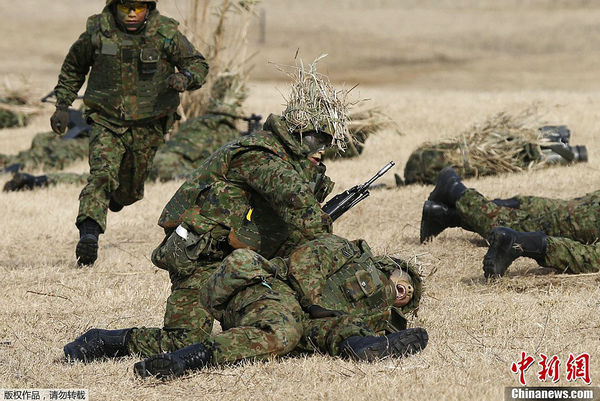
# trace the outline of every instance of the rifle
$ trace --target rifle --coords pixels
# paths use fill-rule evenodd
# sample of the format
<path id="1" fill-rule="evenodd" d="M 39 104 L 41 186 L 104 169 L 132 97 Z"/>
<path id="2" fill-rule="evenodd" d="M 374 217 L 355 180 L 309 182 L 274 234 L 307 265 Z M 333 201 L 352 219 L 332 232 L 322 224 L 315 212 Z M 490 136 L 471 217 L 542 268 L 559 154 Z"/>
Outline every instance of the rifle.
<path id="1" fill-rule="evenodd" d="M 330 216 L 333 222 L 351 208 L 370 195 L 369 189 L 371 185 L 393 167 L 395 164 L 392 160 L 376 173 L 373 177 L 363 184 L 357 185 L 335 196 L 324 205 L 323 205 L 322 210 Z"/>
<path id="2" fill-rule="evenodd" d="M 87 123 L 83 117 L 83 114 L 81 110 L 74 109 L 72 108 L 68 108 L 68 120 L 67 124 L 68 130 L 62 137 L 63 140 L 67 140 L 76 138 L 82 134 L 88 132 L 92 128 Z M 49 99 L 55 98 L 55 93 L 56 92 L 52 91 L 42 98 L 41 102 L 55 103 Z M 81 100 L 81 97 L 76 98 Z"/>
<path id="3" fill-rule="evenodd" d="M 251 135 L 259 131 L 263 128 L 263 124 L 261 123 L 262 117 L 263 116 L 252 113 L 252 115 L 248 117 L 244 117 L 243 120 L 247 122 L 248 126 L 248 130 L 242 133 L 241 135 Z"/>

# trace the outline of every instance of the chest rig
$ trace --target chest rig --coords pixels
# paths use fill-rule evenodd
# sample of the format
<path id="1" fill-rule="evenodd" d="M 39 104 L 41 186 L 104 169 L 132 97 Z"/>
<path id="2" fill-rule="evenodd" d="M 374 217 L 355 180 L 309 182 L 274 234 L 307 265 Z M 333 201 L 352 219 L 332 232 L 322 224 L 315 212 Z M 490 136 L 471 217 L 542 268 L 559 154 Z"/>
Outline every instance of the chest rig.
<path id="1" fill-rule="evenodd" d="M 91 36 L 94 49 L 94 58 L 84 99 L 85 104 L 92 109 L 103 113 L 114 119 L 132 123 L 159 118 L 174 113 L 179 103 L 179 94 L 166 86 L 167 77 L 176 71 L 170 62 L 168 50 L 177 31 L 177 21 L 162 16 L 156 11 L 152 11 L 143 32 L 136 34 L 128 34 L 117 27 L 110 9 L 106 7 L 103 13 L 89 18 L 87 24 L 87 32 Z"/>
<path id="2" fill-rule="evenodd" d="M 348 246 L 339 249 L 334 259 L 338 261 L 340 268 L 327 279 L 322 296 L 323 306 L 329 309 L 343 310 L 353 314 L 371 314 L 377 311 L 383 311 L 391 307 L 395 298 L 393 288 L 386 274 L 378 269 L 375 264 L 369 247 L 364 241 L 360 240 L 356 243 L 348 242 Z"/>

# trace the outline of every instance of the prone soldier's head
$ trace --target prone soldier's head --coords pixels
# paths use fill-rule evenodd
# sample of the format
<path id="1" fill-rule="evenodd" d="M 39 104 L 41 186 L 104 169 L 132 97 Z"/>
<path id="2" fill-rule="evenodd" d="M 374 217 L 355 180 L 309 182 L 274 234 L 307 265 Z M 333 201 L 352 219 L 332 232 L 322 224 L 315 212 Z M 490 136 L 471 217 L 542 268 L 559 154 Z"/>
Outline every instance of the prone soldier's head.
<path id="1" fill-rule="evenodd" d="M 290 75 L 293 79 L 292 89 L 287 102 L 286 108 L 282 114 L 288 127 L 289 132 L 305 147 L 307 155 L 313 162 L 319 163 L 327 147 L 336 147 L 342 151 L 346 148 L 346 143 L 350 136 L 348 129 L 348 103 L 346 98 L 349 91 L 336 91 L 326 76 L 316 72 L 316 64 L 323 56 L 313 62 L 307 71 L 302 63 Z"/>
<path id="2" fill-rule="evenodd" d="M 117 22 L 128 32 L 135 32 L 142 28 L 145 24 L 150 11 L 156 7 L 157 0 L 107 0 L 106 5 L 111 6 Z"/>
<path id="3" fill-rule="evenodd" d="M 223 114 L 238 117 L 243 117 L 243 112 L 242 107 L 247 95 L 245 83 L 241 75 L 236 73 L 226 71 L 218 74 L 211 87 L 211 94 L 207 108 L 207 113 Z"/>
<path id="4" fill-rule="evenodd" d="M 422 279 L 415 266 L 400 259 L 394 257 L 384 256 L 377 256 L 373 258 L 378 269 L 386 272 L 390 280 L 391 285 L 393 285 L 396 296 L 393 306 L 401 310 L 403 314 L 411 313 L 417 310 L 423 290 L 422 285 Z"/>

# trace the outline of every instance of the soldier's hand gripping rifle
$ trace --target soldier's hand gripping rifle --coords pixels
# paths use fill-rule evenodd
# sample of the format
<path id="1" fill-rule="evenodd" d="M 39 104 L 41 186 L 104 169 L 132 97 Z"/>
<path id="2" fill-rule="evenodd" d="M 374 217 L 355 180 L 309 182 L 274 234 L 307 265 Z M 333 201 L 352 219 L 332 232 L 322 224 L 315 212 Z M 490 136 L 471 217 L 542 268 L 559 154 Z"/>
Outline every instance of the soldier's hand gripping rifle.
<path id="1" fill-rule="evenodd" d="M 395 163 L 391 161 L 375 174 L 373 177 L 363 184 L 355 186 L 335 196 L 322 207 L 322 210 L 331 217 L 332 221 L 334 221 L 351 208 L 370 195 L 369 188 L 373 183 L 393 167 Z"/>

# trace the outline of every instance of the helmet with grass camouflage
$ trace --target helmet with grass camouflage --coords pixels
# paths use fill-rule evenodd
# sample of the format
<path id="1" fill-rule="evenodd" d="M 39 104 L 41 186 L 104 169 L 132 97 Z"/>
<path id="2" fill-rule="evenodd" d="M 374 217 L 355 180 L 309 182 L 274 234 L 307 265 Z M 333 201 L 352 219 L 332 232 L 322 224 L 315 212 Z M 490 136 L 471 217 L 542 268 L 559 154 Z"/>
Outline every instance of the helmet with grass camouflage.
<path id="1" fill-rule="evenodd" d="M 346 149 L 346 144 L 350 137 L 348 129 L 348 103 L 346 98 L 349 91 L 339 91 L 334 88 L 326 76 L 316 71 L 316 63 L 326 55 L 318 57 L 306 70 L 301 62 L 299 67 L 295 68 L 294 72 L 289 74 L 293 80 L 291 92 L 287 101 L 286 108 L 282 114 L 288 126 L 289 131 L 299 135 L 301 142 L 304 135 L 308 133 L 324 133 L 330 135 L 330 145 L 342 150 Z"/>

